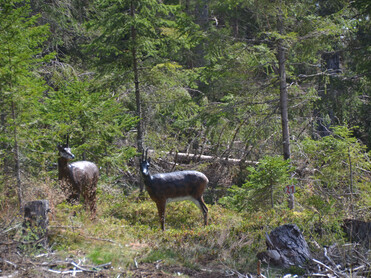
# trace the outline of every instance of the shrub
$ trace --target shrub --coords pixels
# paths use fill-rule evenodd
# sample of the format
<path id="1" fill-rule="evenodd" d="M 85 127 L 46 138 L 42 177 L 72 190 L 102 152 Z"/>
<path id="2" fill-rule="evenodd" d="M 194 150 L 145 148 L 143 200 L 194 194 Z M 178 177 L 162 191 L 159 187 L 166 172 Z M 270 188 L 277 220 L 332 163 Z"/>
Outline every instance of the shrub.
<path id="1" fill-rule="evenodd" d="M 249 175 L 246 182 L 241 187 L 233 186 L 229 189 L 229 196 L 225 197 L 220 200 L 220 203 L 226 205 L 226 206 L 239 211 L 255 209 L 258 207 L 268 207 L 269 204 L 273 209 L 276 203 L 282 203 L 283 199 L 283 191 L 284 187 L 292 182 L 292 179 L 290 175 L 292 168 L 289 161 L 285 160 L 279 156 L 266 156 L 260 160 L 258 165 L 256 168 L 252 167 L 248 167 Z"/>

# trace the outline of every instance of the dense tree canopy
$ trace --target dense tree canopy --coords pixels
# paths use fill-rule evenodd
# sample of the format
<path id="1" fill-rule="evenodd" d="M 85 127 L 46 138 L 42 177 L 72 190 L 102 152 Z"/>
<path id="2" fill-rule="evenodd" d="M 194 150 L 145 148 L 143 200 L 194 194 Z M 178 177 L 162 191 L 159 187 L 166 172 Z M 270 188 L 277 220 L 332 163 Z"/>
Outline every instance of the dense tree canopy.
<path id="1" fill-rule="evenodd" d="M 175 275 L 205 277 L 243 276 L 240 272 L 260 273 L 259 255 L 266 246 L 264 238 L 272 228 L 288 223 L 295 223 L 310 241 L 310 248 L 329 265 L 318 264 L 315 271 L 340 276 L 370 274 L 367 258 L 370 254 L 360 243 L 353 244 L 361 234 L 351 229 L 363 226 L 370 227 L 371 211 L 371 7 L 369 0 L 325 0 L 319 1 L 261 0 L 0 0 L 0 271 L 4 277 L 54 275 L 83 272 L 104 277 L 140 277 L 159 273 L 160 277 Z M 156 207 L 143 188 L 138 162 L 143 152 L 151 156 L 151 173 L 185 170 L 196 170 L 204 173 L 209 181 L 203 197 L 209 210 L 209 227 L 201 226 L 191 203 L 171 204 L 168 213 L 169 232 L 158 234 Z M 71 203 L 62 182 L 71 180 L 73 168 L 90 163 L 69 164 L 58 154 L 57 145 L 66 143 L 67 137 L 76 161 L 86 160 L 97 164 L 100 175 L 97 187 L 92 190 L 97 197 L 97 219 L 89 219 L 83 209 L 84 197 Z M 27 202 L 42 199 L 51 207 L 50 246 L 44 255 L 35 231 L 18 217 Z M 89 260 L 100 267 L 81 267 L 72 261 L 73 271 L 62 272 L 51 268 L 61 268 L 74 257 L 80 262 Z M 58 167 L 63 159 L 65 181 L 58 181 Z M 274 277 L 276 270 L 267 265 L 266 277 Z M 351 243 L 344 245 L 347 222 Z M 291 268 L 290 273 L 302 274 L 299 269 Z M 167 203 L 159 197 L 157 205 Z M 369 229 L 365 236 L 369 246 Z M 55 259 L 67 255 L 69 260 Z"/>
<path id="2" fill-rule="evenodd" d="M 326 154 L 344 156 L 361 161 L 363 171 L 359 173 L 364 184 L 353 188 L 363 190 L 369 186 L 369 169 L 367 150 L 371 148 L 370 89 L 370 7 L 367 1 L 221 1 L 206 0 L 168 1 L 145 0 L 119 1 L 104 0 L 88 1 L 13 1 L 1 1 L 0 14 L 1 23 L 0 42 L 1 169 L 0 191 L 7 191 L 6 184 L 14 178 L 17 184 L 18 198 L 22 198 L 22 179 L 31 176 L 55 176 L 56 144 L 64 141 L 69 134 L 77 156 L 95 161 L 102 169 L 107 178 L 119 179 L 123 172 L 138 171 L 130 159 L 147 147 L 159 151 L 190 153 L 228 160 L 232 158 L 240 161 L 238 172 L 228 183 L 211 185 L 225 187 L 235 184 L 256 192 L 267 187 L 277 194 L 276 185 L 272 183 L 263 184 L 253 180 L 261 169 L 246 168 L 246 162 L 284 155 L 296 170 L 281 175 L 299 175 L 300 169 L 318 170 L 327 161 L 316 148 L 323 148 L 332 142 L 349 144 L 349 152 Z M 329 187 L 327 180 L 336 171 L 343 171 L 339 183 L 343 182 L 349 169 L 340 169 L 334 164 L 321 174 L 321 186 Z M 337 135 L 338 125 L 347 130 L 347 136 Z M 362 158 L 352 155 L 355 151 L 363 154 Z M 304 190 L 307 186 L 306 181 L 299 181 Z"/>

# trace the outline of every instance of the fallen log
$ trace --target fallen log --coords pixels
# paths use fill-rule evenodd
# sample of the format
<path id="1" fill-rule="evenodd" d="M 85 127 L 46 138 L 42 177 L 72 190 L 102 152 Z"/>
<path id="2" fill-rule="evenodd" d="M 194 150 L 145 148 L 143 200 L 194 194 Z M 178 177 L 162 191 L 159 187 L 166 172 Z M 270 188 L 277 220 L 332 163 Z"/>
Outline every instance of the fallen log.
<path id="1" fill-rule="evenodd" d="M 215 156 L 188 153 L 170 152 L 160 152 L 168 156 L 174 157 L 173 158 L 175 163 L 186 164 L 188 164 L 192 162 L 218 162 L 223 164 L 227 164 L 236 165 L 240 164 L 242 161 L 241 159 L 231 158 L 223 158 Z M 247 165 L 256 165 L 259 163 L 255 161 L 248 161 L 246 160 L 242 162 L 246 164 Z M 154 153 L 154 151 L 152 150 L 148 150 L 149 155 Z"/>

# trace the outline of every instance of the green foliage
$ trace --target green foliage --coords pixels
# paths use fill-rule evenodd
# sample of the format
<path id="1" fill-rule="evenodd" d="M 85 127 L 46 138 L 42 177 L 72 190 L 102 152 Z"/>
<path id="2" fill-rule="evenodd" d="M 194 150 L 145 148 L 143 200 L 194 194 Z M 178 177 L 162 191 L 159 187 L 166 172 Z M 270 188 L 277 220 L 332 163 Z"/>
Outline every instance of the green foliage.
<path id="1" fill-rule="evenodd" d="M 284 223 L 296 223 L 309 241 L 313 252 L 324 252 L 311 244 L 327 245 L 343 243 L 342 220 L 346 217 L 370 219 L 370 155 L 360 140 L 371 146 L 370 91 L 370 5 L 365 0 L 345 1 L 263 1 L 238 0 L 208 1 L 208 10 L 201 7 L 201 1 L 106 0 L 86 1 L 67 0 L 55 1 L 29 0 L 0 1 L 0 211 L 1 221 L 16 211 L 16 178 L 14 174 L 18 158 L 26 199 L 46 198 L 52 202 L 51 243 L 59 253 L 68 252 L 68 256 L 86 258 L 96 265 L 112 261 L 113 268 L 122 274 L 122 268 L 131 268 L 134 262 L 149 264 L 162 260 L 165 265 L 174 265 L 197 269 L 216 264 L 225 268 L 256 272 L 256 253 L 265 250 L 265 233 Z M 227 159 L 259 160 L 259 165 L 239 171 L 243 186 L 232 186 L 220 202 L 223 206 L 209 205 L 210 225 L 203 228 L 200 210 L 190 202 L 168 204 L 166 220 L 167 232 L 161 233 L 156 205 L 147 197 L 140 199 L 129 190 L 137 181 L 135 167 L 135 126 L 138 120 L 143 120 L 144 143 L 155 150 L 189 151 Z M 63 203 L 64 197 L 56 188 L 56 143 L 63 143 L 65 134 L 70 134 L 72 151 L 79 159 L 89 159 L 98 164 L 101 172 L 98 194 L 98 217 L 93 223 L 81 206 Z M 277 41 L 284 41 L 290 126 L 292 142 L 292 163 L 275 156 L 281 144 L 280 132 Z M 213 195 L 217 185 L 223 193 L 234 180 L 238 167 L 220 166 L 230 174 L 220 179 L 211 171 L 209 190 Z M 133 49 L 136 52 L 144 119 L 135 118 L 135 101 L 133 77 Z M 284 186 L 294 182 L 298 186 L 295 195 L 296 211 L 285 210 Z M 314 116 L 318 115 L 333 135 L 313 139 Z M 339 54 L 340 70 L 334 73 L 327 67 L 324 55 Z M 28 230 L 23 234 L 13 230 L 8 235 L 22 241 L 36 240 L 36 232 Z M 308 172 L 295 181 L 290 177 L 293 170 L 290 163 Z M 186 167 L 211 170 L 200 162 Z M 283 30 L 276 24 L 282 16 Z M 345 127 L 334 127 L 334 123 L 342 123 Z M 117 182 L 126 186 L 125 190 L 117 186 Z M 45 175 L 50 169 L 51 182 Z"/>
<path id="2" fill-rule="evenodd" d="M 43 161 L 39 156 L 43 149 L 36 144 L 43 133 L 40 118 L 40 110 L 43 105 L 42 101 L 43 93 L 46 89 L 45 83 L 41 77 L 36 71 L 41 67 L 43 63 L 47 62 L 51 59 L 53 55 L 44 55 L 43 50 L 43 45 L 47 39 L 49 34 L 49 29 L 47 25 L 38 25 L 39 16 L 32 14 L 28 1 L 2 1 L 0 8 L 0 19 L 1 23 L 0 32 L 0 100 L 1 122 L 0 143 L 1 149 L 0 154 L 4 164 L 7 174 L 13 173 L 13 169 L 28 169 L 35 161 Z"/>
<path id="3" fill-rule="evenodd" d="M 220 203 L 230 208 L 237 209 L 238 211 L 249 210 L 259 208 L 266 208 L 269 204 L 273 209 L 277 201 L 280 205 L 283 201 L 284 191 L 285 186 L 293 183 L 294 181 L 291 177 L 291 173 L 293 169 L 290 164 L 290 161 L 285 160 L 280 156 L 266 156 L 260 160 L 256 168 L 252 167 L 247 168 L 250 173 L 245 184 L 241 187 L 233 186 L 229 189 L 229 195 L 221 199 Z"/>
<path id="4" fill-rule="evenodd" d="M 370 177 L 370 172 L 371 166 L 369 156 L 364 146 L 352 135 L 352 131 L 346 127 L 343 126 L 333 127 L 333 135 L 327 136 L 317 140 L 306 138 L 303 142 L 303 150 L 308 160 L 310 168 L 314 169 L 313 182 L 311 186 L 314 194 L 319 195 L 314 200 L 313 204 L 322 210 L 321 214 L 327 214 L 329 206 L 336 206 L 332 209 L 343 211 L 347 215 L 352 215 L 355 209 L 359 210 L 357 214 L 359 216 L 367 212 L 371 204 L 371 200 L 368 193 L 371 186 Z M 331 204 L 334 202 L 333 198 L 337 200 L 335 204 Z"/>
<path id="5" fill-rule="evenodd" d="M 70 138 L 71 146 L 76 157 L 89 159 L 105 167 L 106 173 L 116 174 L 112 169 L 127 167 L 125 162 L 136 154 L 135 149 L 128 147 L 120 147 L 118 140 L 124 140 L 127 132 L 137 123 L 136 118 L 132 116 L 114 96 L 108 92 L 96 90 L 91 80 L 81 78 L 81 79 L 71 76 L 67 73 L 62 73 L 63 79 L 54 81 L 55 90 L 49 93 L 48 97 L 45 101 L 45 105 L 43 111 L 44 122 L 52 132 L 50 136 L 53 140 L 47 137 L 43 140 L 49 140 L 55 144 L 64 142 L 64 136 L 70 133 Z M 49 144 L 50 148 L 54 148 L 54 146 Z"/>
<path id="6" fill-rule="evenodd" d="M 135 48 L 136 56 L 143 66 L 147 66 L 153 64 L 165 49 L 167 44 L 170 39 L 169 32 L 165 32 L 165 28 L 173 28 L 173 23 L 168 16 L 169 12 L 176 12 L 176 6 L 161 4 L 151 0 L 125 1 L 119 1 L 106 0 L 102 1 L 95 1 L 96 10 L 91 14 L 91 18 L 87 24 L 88 30 L 94 30 L 93 35 L 93 42 L 86 46 L 88 53 L 94 53 L 92 60 L 106 80 L 112 80 L 111 86 L 118 87 L 131 80 L 133 76 L 131 70 L 133 60 L 132 55 L 132 49 Z M 133 27 L 135 30 L 135 42 L 132 38 Z M 130 13 L 133 8 L 133 15 Z"/>

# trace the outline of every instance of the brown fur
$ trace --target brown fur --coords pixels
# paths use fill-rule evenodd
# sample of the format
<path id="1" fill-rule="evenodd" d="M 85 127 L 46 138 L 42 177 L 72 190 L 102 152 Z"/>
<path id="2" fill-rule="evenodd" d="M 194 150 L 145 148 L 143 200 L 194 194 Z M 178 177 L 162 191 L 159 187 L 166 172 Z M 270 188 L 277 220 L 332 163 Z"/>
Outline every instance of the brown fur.
<path id="1" fill-rule="evenodd" d="M 68 196 L 67 200 L 71 203 L 80 202 L 80 196 L 82 195 L 85 201 L 85 208 L 90 210 L 92 218 L 94 218 L 96 213 L 96 193 L 97 185 L 99 177 L 99 172 L 98 168 L 94 163 L 86 161 L 80 161 L 68 164 L 68 159 L 59 156 L 58 161 L 59 179 L 61 182 L 62 188 L 67 192 Z"/>

